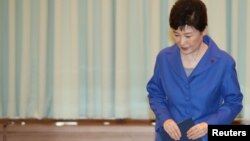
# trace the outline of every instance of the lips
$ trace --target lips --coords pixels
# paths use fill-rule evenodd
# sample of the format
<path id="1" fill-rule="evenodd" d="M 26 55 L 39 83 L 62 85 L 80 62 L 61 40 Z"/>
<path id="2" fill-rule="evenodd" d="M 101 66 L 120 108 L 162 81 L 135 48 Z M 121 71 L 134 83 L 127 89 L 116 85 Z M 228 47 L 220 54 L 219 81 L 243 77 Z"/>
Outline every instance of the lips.
<path id="1" fill-rule="evenodd" d="M 189 47 L 181 47 L 179 48 L 183 51 L 188 51 L 189 49 Z"/>

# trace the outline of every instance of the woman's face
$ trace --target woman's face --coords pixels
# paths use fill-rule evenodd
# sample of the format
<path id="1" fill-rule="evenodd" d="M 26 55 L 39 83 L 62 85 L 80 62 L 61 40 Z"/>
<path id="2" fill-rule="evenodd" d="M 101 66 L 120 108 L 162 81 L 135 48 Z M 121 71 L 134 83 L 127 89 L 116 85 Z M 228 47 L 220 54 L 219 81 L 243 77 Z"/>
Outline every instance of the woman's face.
<path id="1" fill-rule="evenodd" d="M 195 52 L 200 47 L 202 42 L 203 42 L 203 37 L 205 34 L 204 32 L 200 32 L 200 31 L 191 26 L 187 26 L 187 25 L 183 28 L 178 28 L 177 30 L 173 30 L 173 37 L 174 41 L 178 46 L 183 54 L 191 54 Z"/>

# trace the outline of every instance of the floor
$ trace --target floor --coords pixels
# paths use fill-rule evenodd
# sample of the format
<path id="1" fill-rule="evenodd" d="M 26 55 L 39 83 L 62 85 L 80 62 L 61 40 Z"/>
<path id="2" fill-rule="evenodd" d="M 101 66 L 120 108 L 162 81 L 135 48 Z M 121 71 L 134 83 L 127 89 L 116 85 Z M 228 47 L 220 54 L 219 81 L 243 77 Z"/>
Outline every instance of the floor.
<path id="1" fill-rule="evenodd" d="M 98 125 L 90 126 L 91 125 L 83 126 L 66 125 L 62 126 L 42 125 L 30 124 L 32 125 L 10 125 L 3 131 L 2 135 L 2 139 L 0 141 L 45 141 L 43 140 L 50 141 L 154 141 L 154 127 L 149 125 L 111 125 L 113 126 L 108 125 L 96 126 Z"/>
<path id="2" fill-rule="evenodd" d="M 154 141 L 154 121 L 150 120 L 90 120 L 62 120 L 44 119 L 40 120 L 36 119 L 0 119 L 0 126 L 1 124 L 0 133 L 0 141 L 62 141 Z M 235 120 L 233 124 L 242 125 L 249 125 L 250 121 L 240 120 Z"/>

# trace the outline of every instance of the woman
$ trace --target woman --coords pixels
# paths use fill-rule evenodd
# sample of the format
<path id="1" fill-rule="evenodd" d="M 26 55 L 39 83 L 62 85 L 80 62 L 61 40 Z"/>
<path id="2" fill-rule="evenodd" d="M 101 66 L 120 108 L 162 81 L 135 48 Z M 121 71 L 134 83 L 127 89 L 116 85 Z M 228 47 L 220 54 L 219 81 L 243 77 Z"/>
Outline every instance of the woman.
<path id="1" fill-rule="evenodd" d="M 170 137 L 175 140 L 180 140 L 181 136 L 187 136 L 188 139 L 194 140 L 200 138 L 207 140 L 208 125 L 217 124 L 230 124 L 242 109 L 242 99 L 243 97 L 240 88 L 235 67 L 235 61 L 229 54 L 219 48 L 213 40 L 206 34 L 207 22 L 207 12 L 205 4 L 200 0 L 177 0 L 171 10 L 169 19 L 170 25 L 173 32 L 173 39 L 175 44 L 160 51 L 157 57 L 153 77 L 148 81 L 147 88 L 150 106 L 156 117 L 156 141 L 162 141 L 159 133 L 163 130 L 167 132 Z M 185 135 L 182 134 L 177 124 L 191 117 L 195 125 L 190 128 Z"/>

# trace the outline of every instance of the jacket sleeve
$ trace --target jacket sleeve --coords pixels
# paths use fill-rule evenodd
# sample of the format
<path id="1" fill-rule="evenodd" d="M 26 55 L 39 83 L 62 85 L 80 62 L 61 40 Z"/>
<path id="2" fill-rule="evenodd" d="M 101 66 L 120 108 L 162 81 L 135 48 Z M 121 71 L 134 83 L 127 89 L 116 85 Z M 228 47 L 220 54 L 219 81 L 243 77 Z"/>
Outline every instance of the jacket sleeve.
<path id="1" fill-rule="evenodd" d="M 171 118 L 169 111 L 167 107 L 167 101 L 168 103 L 166 96 L 165 96 L 161 81 L 161 69 L 159 56 L 158 55 L 155 65 L 154 72 L 152 77 L 149 81 L 147 85 L 148 97 L 150 106 L 156 117 L 156 130 L 157 130 L 163 125 L 164 121 L 170 118 Z"/>
<path id="2" fill-rule="evenodd" d="M 227 65 L 220 89 L 221 94 L 222 92 L 223 99 L 221 107 L 214 113 L 210 115 L 209 114 L 206 118 L 208 124 L 231 124 L 232 122 L 240 112 L 242 109 L 242 102 L 243 96 L 241 92 L 239 84 L 235 67 L 235 61 L 233 60 L 229 61 L 226 62 L 228 63 Z"/>

